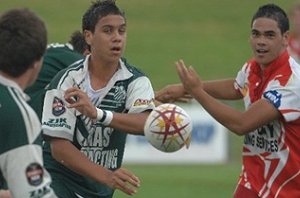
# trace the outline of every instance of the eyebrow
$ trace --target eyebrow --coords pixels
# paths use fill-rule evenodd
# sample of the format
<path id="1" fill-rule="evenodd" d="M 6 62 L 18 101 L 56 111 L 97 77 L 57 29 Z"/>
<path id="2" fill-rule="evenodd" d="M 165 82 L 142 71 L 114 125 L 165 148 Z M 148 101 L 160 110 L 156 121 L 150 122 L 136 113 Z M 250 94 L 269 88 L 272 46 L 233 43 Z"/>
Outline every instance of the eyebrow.
<path id="1" fill-rule="evenodd" d="M 269 33 L 267 34 L 273 33 L 277 33 L 273 30 L 261 31 L 260 31 L 256 29 L 252 29 L 251 32 L 256 32 Z"/>
<path id="2" fill-rule="evenodd" d="M 122 27 L 127 26 L 126 23 L 123 23 L 123 24 L 116 26 L 109 24 L 105 24 L 101 27 Z"/>

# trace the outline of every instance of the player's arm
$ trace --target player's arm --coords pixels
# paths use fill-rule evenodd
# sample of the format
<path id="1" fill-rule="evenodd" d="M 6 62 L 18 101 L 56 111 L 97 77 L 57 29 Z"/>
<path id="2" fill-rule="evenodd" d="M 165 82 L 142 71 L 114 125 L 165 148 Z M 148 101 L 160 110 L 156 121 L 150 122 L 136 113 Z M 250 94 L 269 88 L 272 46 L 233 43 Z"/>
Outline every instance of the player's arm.
<path id="1" fill-rule="evenodd" d="M 261 99 L 254 103 L 247 111 L 243 112 L 237 110 L 231 107 L 220 102 L 213 97 L 204 90 L 202 82 L 199 77 L 195 70 L 191 67 L 187 68 L 186 67 L 183 61 L 179 61 L 176 65 L 178 74 L 184 86 L 199 103 L 219 122 L 227 128 L 235 133 L 239 135 L 243 135 L 251 131 L 260 127 L 265 124 L 270 122 L 276 119 L 280 118 L 281 115 L 271 102 L 265 99 Z"/>
<path id="2" fill-rule="evenodd" d="M 74 87 L 70 88 L 65 91 L 64 96 L 65 100 L 69 103 L 68 108 L 74 108 L 83 114 L 102 123 L 104 125 L 109 126 L 113 128 L 120 129 L 129 133 L 139 135 L 143 135 L 144 124 L 150 112 L 155 106 L 153 101 L 154 95 L 150 81 L 145 77 L 140 77 L 130 84 L 128 88 L 125 107 L 128 113 L 118 113 L 100 109 L 95 107 L 91 102 L 87 94 L 78 88 Z M 76 100 L 72 100 L 75 96 Z"/>
<path id="3" fill-rule="evenodd" d="M 0 162 L 1 170 L 3 170 L 3 175 L 7 183 L 9 189 L 13 198 L 27 198 L 31 197 L 50 198 L 57 198 L 50 186 L 51 180 L 50 176 L 43 166 L 42 156 L 42 152 L 40 146 L 38 145 L 29 144 L 16 148 L 5 153 L 0 156 L 0 161 L 5 162 L 7 163 L 2 163 Z M 1 158 L 5 158 L 7 160 L 1 160 Z"/>
<path id="4" fill-rule="evenodd" d="M 105 125 L 113 128 L 122 130 L 132 134 L 143 134 L 144 124 L 150 112 L 146 110 L 146 111 L 139 113 L 118 113 L 104 110 L 97 108 L 93 105 L 85 92 L 75 87 L 73 87 L 66 90 L 65 95 L 65 99 L 70 103 L 67 107 L 77 109 L 79 112 L 93 119 L 101 122 Z M 71 99 L 75 97 L 78 99 L 75 102 L 73 99 Z"/>
<path id="5" fill-rule="evenodd" d="M 122 168 L 118 169 L 114 171 L 111 171 L 103 167 L 92 162 L 81 152 L 69 141 L 65 139 L 59 138 L 51 138 L 50 141 L 51 149 L 51 153 L 55 160 L 62 164 L 68 168 L 79 174 L 90 178 L 98 182 L 106 185 L 113 189 L 118 189 L 129 195 L 132 195 L 136 193 L 136 188 L 139 187 L 140 183 L 139 179 L 133 174 L 127 170 Z"/>
<path id="6" fill-rule="evenodd" d="M 205 81 L 203 83 L 203 89 L 209 94 L 215 98 L 220 99 L 226 100 L 230 100 L 241 99 L 242 95 L 234 88 L 235 79 L 223 79 L 225 80 Z M 162 89 L 155 92 L 155 98 L 157 102 L 157 104 L 171 102 L 169 103 L 176 102 L 189 102 L 192 98 L 192 97 L 185 89 L 182 84 L 170 84 Z"/>
<path id="7" fill-rule="evenodd" d="M 235 80 L 236 79 L 226 79 L 222 80 L 206 81 L 203 82 L 203 88 L 208 94 L 217 99 L 228 100 L 235 100 L 240 99 L 243 97 L 240 93 L 240 92 L 236 90 L 234 86 Z"/>
<path id="8" fill-rule="evenodd" d="M 182 85 L 183 84 L 170 84 L 155 92 L 155 99 L 157 103 L 156 104 L 164 103 L 183 102 L 189 102 L 192 98 L 192 96 L 188 93 L 186 91 Z"/>

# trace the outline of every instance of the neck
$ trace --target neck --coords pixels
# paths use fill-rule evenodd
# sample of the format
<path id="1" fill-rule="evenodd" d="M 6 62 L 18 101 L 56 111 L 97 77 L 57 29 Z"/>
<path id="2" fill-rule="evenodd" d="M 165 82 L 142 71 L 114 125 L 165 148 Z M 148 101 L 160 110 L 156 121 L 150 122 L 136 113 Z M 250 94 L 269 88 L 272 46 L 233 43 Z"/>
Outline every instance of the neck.
<path id="1" fill-rule="evenodd" d="M 15 82 L 15 83 L 19 85 L 19 86 L 23 91 L 27 86 L 29 81 L 30 80 L 24 77 L 26 76 L 22 75 L 19 77 L 13 77 L 1 71 L 0 70 L 0 75 L 1 75 L 6 78 L 10 80 Z"/>
<path id="2" fill-rule="evenodd" d="M 90 77 L 91 85 L 94 90 L 97 90 L 102 88 L 106 86 L 109 81 L 117 70 L 119 66 L 119 62 L 112 62 L 94 61 L 91 56 L 91 59 L 89 60 L 89 64 L 88 68 Z"/>

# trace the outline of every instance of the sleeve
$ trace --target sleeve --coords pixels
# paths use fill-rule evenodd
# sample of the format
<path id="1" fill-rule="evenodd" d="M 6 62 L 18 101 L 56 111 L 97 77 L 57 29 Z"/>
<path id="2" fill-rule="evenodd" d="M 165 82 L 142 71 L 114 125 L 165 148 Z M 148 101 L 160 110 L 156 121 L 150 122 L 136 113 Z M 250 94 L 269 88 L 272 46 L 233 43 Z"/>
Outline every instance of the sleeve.
<path id="1" fill-rule="evenodd" d="M 132 82 L 129 85 L 127 95 L 126 107 L 129 111 L 129 113 L 139 113 L 147 110 L 151 110 L 155 108 L 154 99 L 154 92 L 150 81 L 147 77 L 143 76 L 136 79 Z"/>
<path id="2" fill-rule="evenodd" d="M 54 89 L 53 89 L 46 92 L 44 103 L 42 119 L 42 124 L 43 134 L 51 137 L 55 137 L 67 139 L 71 141 L 73 140 L 73 136 L 75 127 L 76 119 L 76 112 L 74 109 L 70 109 L 66 107 L 67 102 L 66 102 L 64 98 L 64 94 L 62 90 Z"/>
<path id="3" fill-rule="evenodd" d="M 248 69 L 248 65 L 246 62 L 238 73 L 236 77 L 234 86 L 236 90 L 237 91 L 241 93 L 243 96 L 244 94 L 243 95 L 244 92 L 245 87 L 246 89 L 247 83 L 248 71 L 247 67 Z"/>
<path id="4" fill-rule="evenodd" d="M 263 97 L 273 104 L 274 107 L 277 108 L 287 122 L 293 121 L 300 118 L 300 89 L 299 85 L 300 83 L 299 79 L 292 77 L 286 85 L 281 85 L 279 81 L 275 80 L 271 81 L 266 89 L 263 94 Z"/>
<path id="5" fill-rule="evenodd" d="M 47 198 L 57 198 L 54 192 L 50 186 L 51 182 L 51 178 L 49 174 L 43 166 L 42 153 L 41 147 L 37 145 L 29 144 L 9 151 L 1 156 L 0 164 L 3 175 L 7 183 L 8 187 L 12 194 L 14 198 L 30 198 L 34 197 Z"/>

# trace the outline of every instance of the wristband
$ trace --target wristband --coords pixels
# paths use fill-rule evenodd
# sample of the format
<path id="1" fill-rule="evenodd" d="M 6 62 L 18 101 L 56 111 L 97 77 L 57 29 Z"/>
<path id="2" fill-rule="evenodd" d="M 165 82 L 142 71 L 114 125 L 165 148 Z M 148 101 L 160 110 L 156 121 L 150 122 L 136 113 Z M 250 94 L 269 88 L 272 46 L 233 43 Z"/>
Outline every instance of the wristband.
<path id="1" fill-rule="evenodd" d="M 100 122 L 101 123 L 106 126 L 110 124 L 113 118 L 113 113 L 110 111 L 104 110 L 97 108 L 96 107 L 97 113 L 97 115 L 96 120 Z"/>

